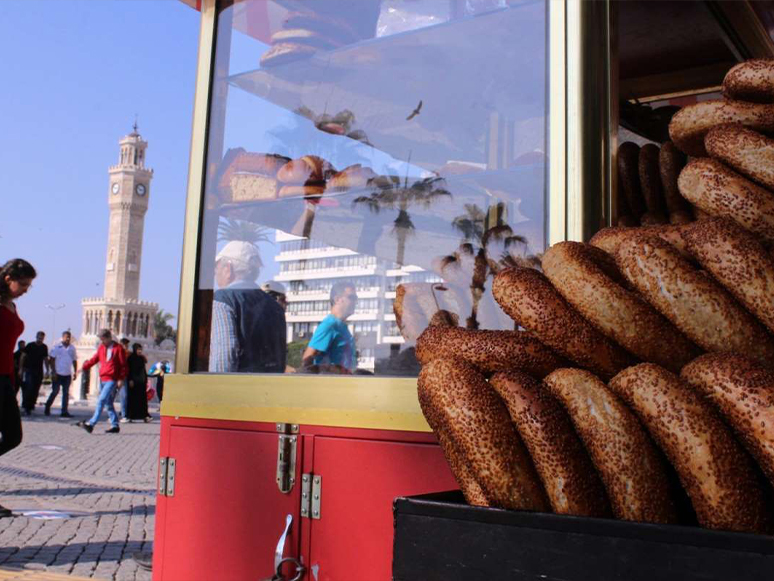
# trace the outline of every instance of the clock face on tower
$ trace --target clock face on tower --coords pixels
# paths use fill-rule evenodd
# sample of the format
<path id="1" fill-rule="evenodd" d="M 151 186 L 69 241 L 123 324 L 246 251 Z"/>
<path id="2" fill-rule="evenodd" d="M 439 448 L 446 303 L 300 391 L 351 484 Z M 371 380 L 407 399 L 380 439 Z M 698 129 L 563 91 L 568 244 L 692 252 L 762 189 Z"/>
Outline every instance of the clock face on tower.
<path id="1" fill-rule="evenodd" d="M 137 184 L 135 188 L 136 193 L 140 196 L 144 196 L 146 192 L 146 186 L 143 184 Z"/>
<path id="2" fill-rule="evenodd" d="M 113 184 L 111 190 L 113 194 L 118 194 L 120 190 L 120 184 L 116 182 L 116 183 Z"/>

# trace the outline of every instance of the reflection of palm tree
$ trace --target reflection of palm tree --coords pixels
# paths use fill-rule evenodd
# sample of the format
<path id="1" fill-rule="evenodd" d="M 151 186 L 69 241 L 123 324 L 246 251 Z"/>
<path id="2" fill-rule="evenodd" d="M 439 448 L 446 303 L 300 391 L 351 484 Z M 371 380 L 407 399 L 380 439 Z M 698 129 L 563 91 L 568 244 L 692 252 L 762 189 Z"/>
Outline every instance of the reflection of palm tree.
<path id="1" fill-rule="evenodd" d="M 228 218 L 223 218 L 218 225 L 218 242 L 243 241 L 256 245 L 261 242 L 271 242 L 268 228 L 260 226 L 248 221 Z"/>
<path id="2" fill-rule="evenodd" d="M 419 180 L 408 186 L 408 177 L 404 186 L 400 187 L 399 178 L 393 176 L 376 191 L 366 196 L 361 196 L 354 199 L 353 206 L 364 205 L 372 212 L 377 214 L 383 209 L 397 210 L 398 214 L 393 223 L 392 233 L 397 239 L 398 244 L 396 259 L 396 264 L 404 265 L 406 243 L 408 239 L 415 231 L 415 227 L 408 212 L 409 207 L 418 206 L 427 209 L 440 198 L 445 196 L 451 198 L 452 194 L 445 188 L 445 181 L 441 178 L 427 178 Z"/>
<path id="3" fill-rule="evenodd" d="M 470 277 L 470 287 L 472 302 L 471 314 L 466 321 L 467 328 L 474 329 L 478 328 L 478 310 L 479 304 L 486 290 L 485 284 L 489 276 L 493 276 L 503 268 L 514 264 L 516 259 L 511 252 L 512 247 L 520 245 L 526 248 L 527 240 L 522 236 L 514 234 L 512 228 L 502 222 L 505 208 L 502 202 L 484 211 L 475 204 L 464 204 L 466 213 L 453 219 L 451 226 L 462 234 L 463 240 L 457 251 L 441 260 L 442 270 L 450 267 L 464 272 L 465 278 Z M 493 258 L 494 253 L 490 245 L 498 244 L 500 248 L 499 258 Z M 494 218 L 495 224 L 490 225 L 492 215 Z"/>

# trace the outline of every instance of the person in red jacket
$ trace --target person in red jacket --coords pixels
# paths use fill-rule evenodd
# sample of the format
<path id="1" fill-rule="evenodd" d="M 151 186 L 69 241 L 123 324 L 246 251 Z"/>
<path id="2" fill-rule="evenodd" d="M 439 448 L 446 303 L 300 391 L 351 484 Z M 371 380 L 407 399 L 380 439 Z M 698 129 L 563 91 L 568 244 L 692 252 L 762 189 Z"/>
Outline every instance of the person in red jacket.
<path id="1" fill-rule="evenodd" d="M 122 346 L 113 340 L 111 330 L 104 329 L 98 334 L 101 342 L 95 355 L 83 364 L 81 372 L 86 372 L 95 364 L 99 362 L 100 390 L 95 411 L 91 419 L 87 421 L 78 422 L 78 425 L 91 434 L 94 426 L 98 422 L 104 407 L 108 408 L 108 416 L 111 426 L 105 433 L 120 433 L 119 420 L 114 408 L 114 399 L 117 391 L 122 385 L 127 373 L 127 359 L 126 352 Z"/>

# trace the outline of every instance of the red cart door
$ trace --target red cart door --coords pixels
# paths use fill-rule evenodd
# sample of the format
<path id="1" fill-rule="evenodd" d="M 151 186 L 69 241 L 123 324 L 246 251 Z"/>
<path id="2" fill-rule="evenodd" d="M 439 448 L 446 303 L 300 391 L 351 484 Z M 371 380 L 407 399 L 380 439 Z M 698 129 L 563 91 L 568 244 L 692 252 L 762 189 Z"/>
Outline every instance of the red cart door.
<path id="1" fill-rule="evenodd" d="M 276 482 L 278 443 L 278 433 L 172 426 L 170 430 L 168 453 L 175 461 L 175 487 L 173 497 L 159 497 L 159 508 L 164 511 L 164 533 L 163 554 L 154 562 L 162 567 L 160 572 L 154 565 L 154 580 L 214 581 L 227 580 L 241 581 L 268 578 L 272 575 L 275 548 L 286 524 L 286 515 L 292 515 L 293 520 L 284 555 L 298 556 L 299 538 L 300 487 L 297 483 L 289 494 L 281 493 Z M 181 531 L 181 542 L 176 542 L 174 531 Z M 301 455 L 301 443 L 299 438 L 297 454 Z"/>
<path id="2" fill-rule="evenodd" d="M 419 494 L 458 488 L 439 447 L 433 444 L 426 444 L 323 437 L 314 438 L 314 474 L 321 476 L 321 511 L 319 520 L 309 519 L 311 530 L 310 564 L 313 575 L 309 581 L 389 581 L 391 577 L 393 530 L 392 501 L 397 496 Z"/>

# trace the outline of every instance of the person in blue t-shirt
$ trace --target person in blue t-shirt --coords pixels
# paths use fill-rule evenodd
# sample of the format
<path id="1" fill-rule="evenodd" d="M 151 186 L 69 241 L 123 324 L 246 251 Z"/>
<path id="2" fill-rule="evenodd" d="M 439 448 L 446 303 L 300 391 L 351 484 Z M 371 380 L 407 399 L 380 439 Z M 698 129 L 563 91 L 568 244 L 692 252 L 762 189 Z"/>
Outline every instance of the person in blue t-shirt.
<path id="1" fill-rule="evenodd" d="M 320 372 L 352 374 L 356 367 L 355 341 L 346 324 L 346 319 L 354 313 L 358 298 L 355 287 L 350 281 L 342 281 L 334 284 L 330 292 L 331 311 L 318 326 L 302 357 L 302 366 L 304 371 L 316 373 Z"/>

